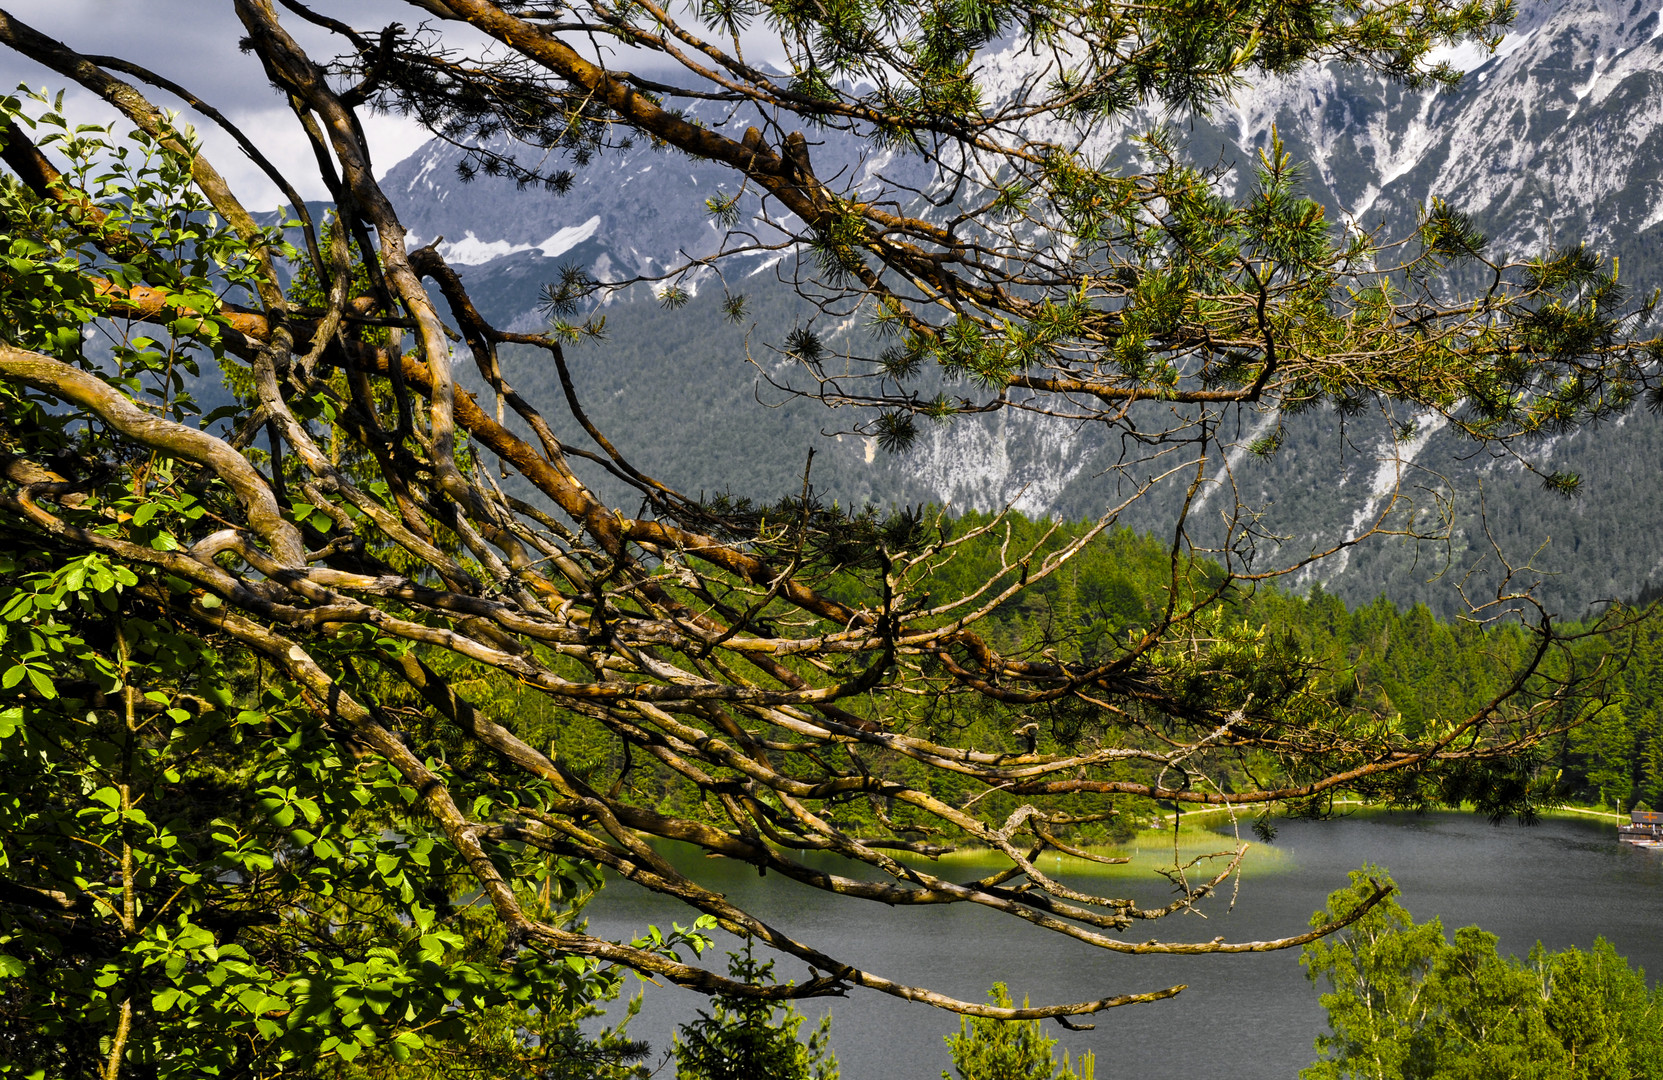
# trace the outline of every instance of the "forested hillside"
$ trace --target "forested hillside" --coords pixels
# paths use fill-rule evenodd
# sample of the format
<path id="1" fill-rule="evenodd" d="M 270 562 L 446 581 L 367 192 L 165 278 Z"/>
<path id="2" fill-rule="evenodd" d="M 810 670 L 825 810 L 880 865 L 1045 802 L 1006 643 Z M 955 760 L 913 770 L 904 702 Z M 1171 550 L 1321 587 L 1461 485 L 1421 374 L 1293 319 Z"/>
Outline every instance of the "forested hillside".
<path id="1" fill-rule="evenodd" d="M 1195 647 L 1211 649 L 1211 662 L 1187 673 L 1197 703 L 1218 693 L 1334 700 L 1374 715 L 1383 731 L 1413 742 L 1478 711 L 1505 691 L 1533 654 L 1537 640 L 1511 620 L 1489 624 L 1440 618 L 1423 605 L 1401 606 L 1384 597 L 1356 607 L 1318 585 L 1301 594 L 1269 586 L 1252 590 L 1234 589 L 1191 630 Z M 1557 721 L 1569 729 L 1542 742 L 1514 779 L 1540 808 L 1563 800 L 1623 809 L 1663 803 L 1663 620 L 1635 609 L 1630 629 L 1611 637 L 1592 637 L 1550 659 L 1534 687 L 1547 694 L 1559 680 L 1587 679 L 1585 689 L 1559 706 Z M 1067 570 L 1026 589 L 992 615 L 992 644 L 1013 658 L 1042 657 L 1087 664 L 1124 654 L 1146 627 L 1161 618 L 1173 584 L 1169 542 L 1123 528 L 1099 538 L 1072 559 Z M 887 698 L 870 703 L 871 714 L 904 719 L 903 730 L 991 751 L 1023 752 L 1029 732 L 1043 750 L 1074 751 L 1093 740 L 1088 714 L 1072 703 L 1009 708 L 943 694 L 938 698 Z M 553 708 L 541 697 L 505 683 L 496 692 L 512 695 L 511 709 L 552 741 L 552 749 L 593 782 L 625 774 L 630 791 L 670 813 L 720 814 L 704 792 L 661 765 L 631 764 L 609 748 L 603 732 Z M 925 516 L 962 535 L 988 529 L 929 580 L 931 591 L 950 596 L 1011 578 L 1001 571 L 1001 550 L 1057 551 L 1088 526 L 970 512 L 958 518 Z M 1056 805 L 1083 820 L 1058 834 L 1073 843 L 1114 843 L 1174 806 L 1145 798 L 1071 798 Z M 863 755 L 861 767 L 955 803 L 978 796 L 996 816 L 1014 812 L 1024 800 L 880 751 Z M 1391 805 L 1438 806 L 1449 795 L 1439 778 L 1412 776 L 1384 788 L 1372 782 L 1293 806 L 1297 813 L 1326 814 L 1335 803 L 1367 790 Z M 831 818 L 852 833 L 874 836 L 924 820 L 881 800 L 855 798 L 837 803 Z M 1247 787 L 1283 773 L 1289 763 L 1261 753 L 1209 756 L 1209 779 L 1225 790 Z M 1179 594 L 1202 594 L 1223 578 L 1218 566 L 1199 559 L 1184 568 Z M 931 831 L 932 842 L 950 846 L 975 840 Z M 1185 667 L 1182 647 L 1165 661 L 1174 671 Z M 1151 717 L 1150 746 L 1162 741 Z"/>
<path id="2" fill-rule="evenodd" d="M 1123 499 L 1144 473 L 1121 471 L 1122 447 L 1087 425 L 1063 426 L 1019 413 L 924 427 L 915 447 L 895 454 L 854 429 L 862 417 L 855 408 L 832 410 L 769 383 L 806 388 L 793 363 L 775 348 L 787 330 L 807 323 L 795 294 L 767 277 L 746 283 L 747 318 L 736 323 L 723 313 L 720 291 L 706 291 L 673 311 L 641 297 L 607 307 L 604 339 L 577 343 L 569 352 L 573 382 L 590 417 L 644 471 L 693 495 L 727 493 L 768 500 L 799 490 L 812 449 L 811 483 L 828 501 L 884 508 L 928 503 L 989 513 L 1010 505 L 1031 515 L 1079 519 Z M 1317 411 L 1287 424 L 1273 458 L 1233 451 L 1233 468 L 1244 497 L 1263 510 L 1287 557 L 1339 536 L 1336 528 L 1302 533 L 1300 523 L 1331 520 L 1341 510 L 1348 526 L 1380 508 L 1400 478 L 1403 498 L 1432 517 L 1449 512 L 1448 542 L 1378 538 L 1353 550 L 1348 559 L 1313 569 L 1310 577 L 1354 607 L 1384 596 L 1452 618 L 1463 608 L 1462 585 L 1476 598 L 1493 586 L 1499 553 L 1541 585 L 1540 594 L 1561 617 L 1579 619 L 1612 600 L 1633 599 L 1663 572 L 1663 554 L 1633 539 L 1663 517 L 1663 485 L 1651 463 L 1663 458 L 1663 420 L 1639 407 L 1606 423 L 1539 441 L 1529 453 L 1539 469 L 1575 473 L 1581 483 L 1573 497 L 1543 489 L 1542 476 L 1432 426 L 1408 447 L 1420 456 L 1398 469 L 1382 448 L 1393 444 L 1382 420 Z M 503 363 L 511 381 L 531 396 L 560 392 L 555 370 L 534 350 L 506 349 Z M 1153 492 L 1123 514 L 1125 525 L 1144 532 L 1168 519 L 1183 492 L 1175 487 Z M 1266 434 L 1266 418 L 1244 409 L 1231 433 L 1243 445 Z M 629 502 L 627 486 L 602 476 L 595 483 L 609 501 Z M 828 340 L 834 352 L 860 331 L 857 318 Z M 560 431 L 581 446 L 589 440 L 569 421 Z M 1232 497 L 1222 490 L 1208 501 L 1216 515 Z M 541 279 L 524 275 L 520 286 L 534 296 Z M 480 286 L 495 297 L 495 276 Z"/>

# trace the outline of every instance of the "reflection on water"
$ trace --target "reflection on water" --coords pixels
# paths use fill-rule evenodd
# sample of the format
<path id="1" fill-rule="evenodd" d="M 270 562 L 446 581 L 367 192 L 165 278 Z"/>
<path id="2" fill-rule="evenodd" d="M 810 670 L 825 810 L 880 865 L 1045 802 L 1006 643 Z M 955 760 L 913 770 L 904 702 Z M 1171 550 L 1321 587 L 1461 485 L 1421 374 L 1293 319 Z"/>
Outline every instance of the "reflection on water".
<path id="1" fill-rule="evenodd" d="M 1109 954 L 968 905 L 902 910 L 825 894 L 729 861 L 697 859 L 697 877 L 783 930 L 885 977 L 979 1001 L 996 979 L 1037 1003 L 1095 998 L 1186 983 L 1190 988 L 1173 1001 L 1108 1011 L 1089 1033 L 1049 1028 L 1073 1054 L 1094 1050 L 1100 1079 L 1151 1075 L 1288 1079 L 1311 1060 L 1313 1039 L 1324 1024 L 1315 993 L 1297 963 L 1297 951 L 1221 957 L 1126 957 Z M 1232 909 L 1227 897 L 1206 911 L 1208 918 L 1176 917 L 1158 924 L 1163 938 L 1257 940 L 1297 934 L 1350 870 L 1369 860 L 1390 870 L 1417 920 L 1438 914 L 1448 929 L 1475 923 L 1500 936 L 1502 949 L 1523 955 L 1538 939 L 1551 948 L 1588 947 L 1602 935 L 1656 978 L 1663 973 L 1663 853 L 1620 845 L 1612 825 L 1558 818 L 1527 829 L 1461 814 L 1395 815 L 1369 813 L 1329 822 L 1285 822 L 1274 845 L 1278 855 L 1245 880 Z M 942 1037 L 958 1027 L 953 1015 L 859 989 L 848 998 L 802 1003 L 810 1017 L 833 1011 L 833 1042 L 845 1080 L 933 1080 L 949 1065 Z M 649 923 L 690 922 L 690 909 L 625 883 L 609 885 L 590 910 L 590 930 L 604 937 L 629 939 Z M 705 999 L 673 987 L 648 987 L 645 1007 L 630 1033 L 666 1049 L 675 1025 L 692 1018 Z M 1114 881 L 1144 903 L 1164 902 L 1171 886 L 1149 874 Z M 778 974 L 802 979 L 807 968 L 782 960 Z M 1132 939 L 1152 937 L 1148 925 L 1127 932 Z"/>

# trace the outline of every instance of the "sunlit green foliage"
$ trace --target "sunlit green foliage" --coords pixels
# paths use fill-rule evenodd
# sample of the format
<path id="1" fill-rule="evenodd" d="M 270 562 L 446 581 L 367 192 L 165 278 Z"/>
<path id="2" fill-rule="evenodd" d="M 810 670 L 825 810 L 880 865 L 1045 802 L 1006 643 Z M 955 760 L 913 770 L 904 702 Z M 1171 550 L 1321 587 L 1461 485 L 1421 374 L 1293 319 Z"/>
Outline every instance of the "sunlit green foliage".
<path id="1" fill-rule="evenodd" d="M 1438 919 L 1417 925 L 1396 898 L 1390 896 L 1341 933 L 1305 947 L 1302 961 L 1312 982 L 1327 985 L 1321 999 L 1331 1031 L 1316 1040 L 1322 1059 L 1300 1072 L 1304 1080 L 1499 1080 L 1525 1076 L 1549 1080 L 1638 1080 L 1663 1076 L 1663 994 L 1649 988 L 1645 977 L 1601 938 L 1588 953 L 1574 948 L 1551 953 L 1538 943 L 1525 959 L 1499 955 L 1496 937 L 1475 926 L 1457 930 L 1451 942 Z M 1313 915 L 1313 927 L 1346 913 L 1373 893 L 1371 882 L 1390 885 L 1386 872 L 1372 865 L 1352 874 L 1352 887 L 1331 894 L 1326 909 Z"/>
<path id="2" fill-rule="evenodd" d="M 167 609 L 192 583 L 152 567 L 76 550 L 10 515 L 0 519 L 0 1039 L 0 1076 L 111 1075 L 111 1060 L 159 1078 L 286 1075 L 419 1077 L 438 1067 L 538 1071 L 538 1077 L 625 1076 L 644 1049 L 617 1032 L 581 1033 L 577 1022 L 617 991 L 619 976 L 593 962 L 517 949 L 477 902 L 465 859 L 422 814 L 419 793 L 332 722 L 327 707 L 244 656 L 207 641 Z M 185 164 L 142 135 L 118 144 L 102 128 L 72 128 L 51 110 L 32 123 L 71 160 L 83 188 L 125 196 L 98 219 L 67 220 L 14 184 L 0 190 L 7 250 L 0 328 L 7 340 L 80 362 L 174 420 L 197 415 L 190 389 L 204 357 L 223 362 L 218 298 L 248 279 L 248 245 L 227 232 L 189 185 Z M 186 463 L 156 455 L 118 470 L 124 454 L 107 429 L 87 425 L 10 382 L 0 388 L 6 461 L 42 455 L 82 483 L 71 503 L 78 525 L 153 552 L 178 551 L 181 536 L 226 508 L 224 488 L 189 482 Z M 569 923 L 601 881 L 590 864 L 530 857 L 510 867 L 535 908 Z M 138 335 L 122 314 L 126 285 L 161 280 L 175 287 L 165 342 Z M 344 657 L 387 646 L 370 635 L 347 634 L 324 648 Z M 131 262 L 113 264 L 93 250 L 92 235 L 125 254 Z M 201 610 L 222 610 L 218 596 L 201 595 Z"/>
<path id="3" fill-rule="evenodd" d="M 942 1073 L 943 1080 L 1092 1080 L 1095 1075 L 1095 1056 L 1089 1051 L 1082 1055 L 1076 1071 L 1065 1051 L 1061 1065 L 1055 1061 L 1053 1048 L 1058 1040 L 1045 1035 L 1040 1020 L 1006 1021 L 976 1017 L 961 1017 L 958 1034 L 945 1036 L 954 1071 Z M 995 983 L 989 993 L 989 1000 L 1000 1008 L 1010 1008 L 1013 1003 L 1004 983 Z"/>
<path id="4" fill-rule="evenodd" d="M 404 1063 L 433 1053 L 529 1065 L 534 1057 L 582 1076 L 641 1051 L 617 1036 L 579 1037 L 575 1024 L 590 1002 L 615 994 L 618 978 L 589 964 L 527 954 L 503 958 L 500 927 L 461 897 L 471 890 L 462 859 L 413 809 L 418 794 L 373 758 L 361 758 L 311 701 L 209 647 L 195 635 L 152 613 L 145 595 L 166 585 L 93 556 L 62 560 L 51 550 L 8 554 L 0 563 L 0 682 L 13 700 L 0 715 L 0 920 L 0 1074 L 77 1073 L 115 1054 L 164 1078 L 256 1074 L 366 1060 Z M 570 910 L 600 885 L 592 867 L 532 859 L 521 870 L 532 899 Z M 547 1036 L 534 1050 L 517 1033 L 523 1029 Z"/>

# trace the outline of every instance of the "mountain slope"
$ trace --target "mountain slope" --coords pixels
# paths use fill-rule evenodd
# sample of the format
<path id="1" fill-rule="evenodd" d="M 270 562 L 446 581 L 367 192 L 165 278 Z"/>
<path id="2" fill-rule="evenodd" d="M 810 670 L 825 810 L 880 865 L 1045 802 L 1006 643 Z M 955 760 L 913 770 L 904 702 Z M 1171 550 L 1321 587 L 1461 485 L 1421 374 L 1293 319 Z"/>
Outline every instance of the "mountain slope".
<path id="1" fill-rule="evenodd" d="M 1432 198 L 1471 213 L 1500 249 L 1517 255 L 1584 239 L 1621 258 L 1623 280 L 1647 290 L 1663 282 L 1663 34 L 1655 7 L 1630 0 L 1523 4 L 1519 23 L 1492 58 L 1466 46 L 1450 58 L 1469 70 L 1460 87 L 1412 92 L 1355 70 L 1319 69 L 1244 90 L 1210 117 L 1181 118 L 1192 157 L 1246 169 L 1275 132 L 1309 165 L 1308 188 L 1335 221 L 1403 236 Z M 925 430 L 914 450 L 895 459 L 849 433 L 851 418 L 775 391 L 763 376 L 790 377 L 768 346 L 814 313 L 790 293 L 791 253 L 763 249 L 687 279 L 695 301 L 668 313 L 639 288 L 606 305 L 608 341 L 574 351 L 574 378 L 595 420 L 646 469 L 687 490 L 775 497 L 797 489 L 810 446 L 816 485 L 844 503 L 942 501 L 960 507 L 1093 516 L 1122 499 L 1150 470 L 1129 470 L 1114 431 L 1009 412 Z M 1236 419 L 1241 445 L 1225 449 L 1239 497 L 1264 514 L 1264 558 L 1290 559 L 1332 544 L 1388 508 L 1397 481 L 1423 512 L 1440 509 L 1447 488 L 1463 494 L 1448 508 L 1455 530 L 1448 544 L 1378 541 L 1323 564 L 1327 585 L 1349 599 L 1425 600 L 1443 612 L 1459 607 L 1458 585 L 1473 568 L 1529 565 L 1547 571 L 1542 595 L 1571 615 L 1603 598 L 1635 595 L 1663 571 L 1663 553 L 1631 541 L 1663 516 L 1663 481 L 1650 466 L 1663 450 L 1659 421 L 1640 410 L 1618 422 L 1526 448 L 1536 466 L 1580 472 L 1585 486 L 1575 501 L 1548 494 L 1519 463 L 1479 453 L 1427 419 L 1403 415 L 1344 423 L 1331 413 L 1282 418 L 1246 410 Z M 740 237 L 717 231 L 703 203 L 735 183 L 723 169 L 643 146 L 597 155 L 562 196 L 482 175 L 466 186 L 455 179 L 462 151 L 434 142 L 388 174 L 406 224 L 463 267 L 488 317 L 521 330 L 540 324 L 538 290 L 570 264 L 604 279 L 659 273 L 733 244 L 778 242 L 765 224 Z M 855 184 L 876 172 L 925 189 L 933 182 L 920 158 L 861 158 L 859 146 L 833 133 L 814 149 L 816 163 L 842 163 Z M 1140 504 L 1124 520 L 1142 528 L 1168 527 L 1176 490 Z M 559 392 L 534 358 L 520 358 L 510 376 L 529 392 Z M 1015 50 L 990 60 L 989 84 L 1014 83 L 1027 59 Z M 1281 422 L 1283 449 L 1268 461 L 1244 453 L 1244 444 Z M 716 299 L 725 292 L 748 296 L 749 319 L 738 328 L 723 323 Z M 830 322 L 828 341 L 861 332 L 858 314 Z M 1418 421 L 1416 437 L 1396 443 L 1388 428 Z M 1202 509 L 1214 517 L 1235 500 L 1213 493 Z M 1125 131 L 1098 136 L 1111 151 Z"/>

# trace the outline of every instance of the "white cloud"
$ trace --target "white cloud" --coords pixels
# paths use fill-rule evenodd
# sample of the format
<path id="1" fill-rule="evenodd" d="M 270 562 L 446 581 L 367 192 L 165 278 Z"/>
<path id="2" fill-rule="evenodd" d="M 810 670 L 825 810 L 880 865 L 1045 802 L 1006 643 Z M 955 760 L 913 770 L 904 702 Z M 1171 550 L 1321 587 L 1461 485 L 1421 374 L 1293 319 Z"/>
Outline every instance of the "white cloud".
<path id="1" fill-rule="evenodd" d="M 12 0 L 5 7 L 17 19 L 83 53 L 120 55 L 182 85 L 228 116 L 290 180 L 304 199 L 327 198 L 310 147 L 298 122 L 267 81 L 258 58 L 241 52 L 235 44 L 246 32 L 228 4 L 190 0 Z M 150 86 L 140 87 L 160 107 L 178 109 L 201 136 L 204 152 L 251 210 L 271 209 L 286 199 L 218 126 L 184 107 L 174 96 Z M 119 120 L 116 111 L 91 93 L 71 86 L 66 78 L 5 49 L 7 92 L 20 81 L 35 89 L 67 90 L 64 109 L 73 122 L 108 123 Z M 413 120 L 366 112 L 361 116 L 378 176 L 407 156 L 424 142 L 427 136 Z M 370 29 L 398 20 L 410 27 L 427 18 L 426 13 L 398 0 L 356 0 L 330 13 Z M 278 9 L 285 26 L 320 62 L 340 52 L 340 42 Z M 446 38 L 471 39 L 471 29 L 446 25 Z"/>

